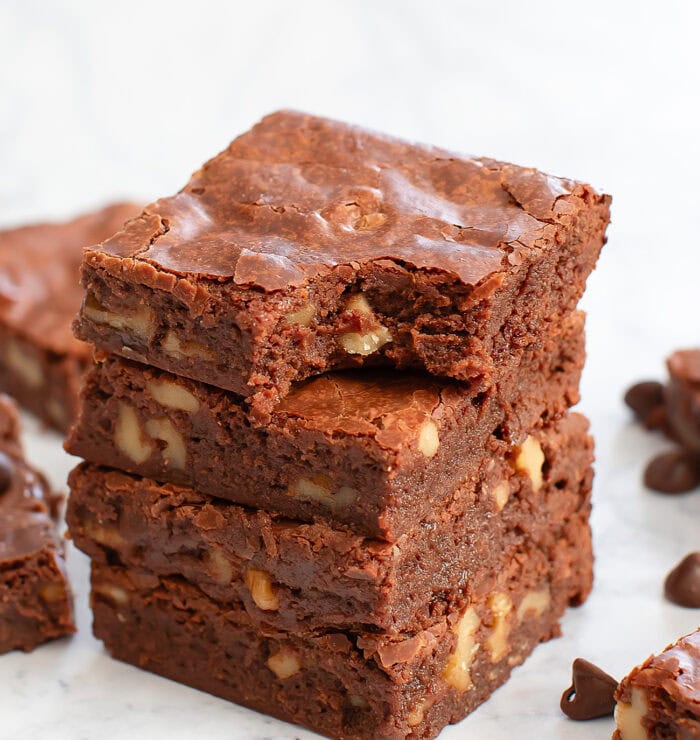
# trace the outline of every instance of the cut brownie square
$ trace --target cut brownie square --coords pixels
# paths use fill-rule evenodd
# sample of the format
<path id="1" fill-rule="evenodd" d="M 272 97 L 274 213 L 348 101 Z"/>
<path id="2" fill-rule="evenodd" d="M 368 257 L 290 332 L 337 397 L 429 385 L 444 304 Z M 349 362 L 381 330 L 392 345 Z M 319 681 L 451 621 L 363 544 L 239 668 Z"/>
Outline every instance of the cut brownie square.
<path id="1" fill-rule="evenodd" d="M 121 228 L 127 218 L 138 214 L 138 208 L 132 204 L 117 204 L 64 223 L 47 223 L 0 231 L 0 390 L 8 393 L 49 425 L 66 432 L 76 415 L 79 384 L 92 350 L 72 336 L 71 325 L 79 309 L 83 295 L 78 281 L 84 247 L 106 238 Z"/>
<path id="2" fill-rule="evenodd" d="M 469 158 L 438 149 L 410 144 L 335 122 L 291 111 L 271 114 L 199 170 L 181 192 L 150 205 L 119 234 L 86 252 L 82 280 L 87 293 L 77 328 L 78 336 L 103 349 L 252 398 L 261 421 L 294 382 L 335 369 L 382 363 L 401 368 L 417 368 L 470 383 L 477 391 L 490 387 L 527 346 L 544 338 L 576 306 L 605 239 L 610 199 L 584 184 L 492 160 Z"/>
<path id="3" fill-rule="evenodd" d="M 66 445 L 68 451 L 87 460 L 159 480 L 189 486 L 215 496 L 305 521 L 320 519 L 348 526 L 360 534 L 395 541 L 414 527 L 432 511 L 446 506 L 456 487 L 478 479 L 480 465 L 492 457 L 508 457 L 521 468 L 530 455 L 533 466 L 542 468 L 541 449 L 526 436 L 542 416 L 555 418 L 578 400 L 578 383 L 584 358 L 583 314 L 570 315 L 560 334 L 549 339 L 539 351 L 528 349 L 515 373 L 484 393 L 476 393 L 453 381 L 380 370 L 335 373 L 300 384 L 274 411 L 266 428 L 251 424 L 246 408 L 234 394 L 103 354 L 86 379 L 81 416 Z"/>
<path id="4" fill-rule="evenodd" d="M 65 573 L 62 544 L 55 530 L 55 509 L 60 501 L 50 490 L 44 478 L 25 463 L 19 440 L 19 424 L 15 405 L 8 397 L 0 395 L 0 654 L 17 649 L 29 651 L 45 641 L 74 632 L 71 596 Z"/>
<path id="5" fill-rule="evenodd" d="M 650 657 L 623 679 L 616 692 L 617 705 L 615 715 L 617 729 L 613 737 L 617 740 L 641 740 L 659 738 L 677 738 L 681 740 L 691 740 L 700 738 L 700 628 L 669 646 L 659 655 Z"/>
<path id="6" fill-rule="evenodd" d="M 446 614 L 459 610 L 474 596 L 472 585 L 497 568 L 505 553 L 516 559 L 529 543 L 540 544 L 588 519 L 592 472 L 592 444 L 584 417 L 573 413 L 532 433 L 544 452 L 543 484 L 536 488 L 527 473 L 515 470 L 506 458 L 484 461 L 482 477 L 457 489 L 448 505 L 437 510 L 394 544 L 367 539 L 323 524 L 303 524 L 256 510 L 245 509 L 187 489 L 85 464 L 73 471 L 67 518 L 74 543 L 96 562 L 124 564 L 162 576 L 182 576 L 218 602 L 240 601 L 256 626 L 294 631 L 331 628 L 377 630 L 392 633 L 425 629 Z"/>
<path id="7" fill-rule="evenodd" d="M 474 597 L 463 611 L 449 614 L 424 631 L 391 636 L 369 632 L 331 631 L 293 632 L 259 629 L 239 602 L 214 600 L 186 580 L 95 561 L 92 573 L 93 630 L 113 657 L 213 694 L 337 738 L 433 738 L 445 725 L 459 721 L 485 700 L 527 656 L 538 643 L 559 635 L 559 618 L 570 603 L 578 604 L 590 587 L 591 561 L 590 532 L 585 517 L 564 536 L 552 538 L 546 547 L 529 546 L 515 559 L 503 554 L 499 564 L 475 585 Z"/>

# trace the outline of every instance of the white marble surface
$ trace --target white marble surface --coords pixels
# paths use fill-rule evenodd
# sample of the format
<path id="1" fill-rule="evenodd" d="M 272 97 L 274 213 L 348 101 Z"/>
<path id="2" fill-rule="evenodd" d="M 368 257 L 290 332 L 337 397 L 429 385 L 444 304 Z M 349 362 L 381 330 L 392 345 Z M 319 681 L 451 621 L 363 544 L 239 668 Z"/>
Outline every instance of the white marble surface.
<path id="1" fill-rule="evenodd" d="M 700 493 L 665 499 L 640 485 L 641 466 L 664 442 L 632 425 L 619 399 L 626 385 L 642 376 L 661 376 L 664 356 L 676 346 L 700 344 L 698 275 L 700 260 L 697 223 L 700 157 L 698 101 L 700 70 L 696 37 L 700 11 L 688 2 L 646 3 L 478 2 L 328 2 L 185 3 L 124 0 L 120 3 L 0 0 L 0 224 L 36 217 L 63 216 L 119 195 L 149 198 L 176 190 L 196 166 L 264 113 L 286 105 L 338 117 L 457 149 L 495 156 L 591 181 L 615 195 L 610 241 L 583 304 L 589 312 L 589 362 L 584 376 L 582 409 L 591 417 L 598 450 L 594 521 L 597 560 L 595 589 L 587 604 L 565 617 L 563 638 L 540 647 L 505 687 L 465 722 L 444 732 L 444 738 L 609 738 L 611 721 L 575 725 L 561 717 L 557 705 L 574 657 L 585 656 L 619 677 L 653 650 L 700 623 L 700 612 L 671 606 L 660 597 L 663 575 L 687 550 L 700 548 Z M 109 660 L 90 634 L 85 558 L 70 549 L 69 568 L 77 594 L 79 635 L 28 654 L 0 657 L 0 739 L 78 740 L 312 737 L 302 731 Z M 29 455 L 61 486 L 71 465 L 57 437 L 28 425 Z"/>

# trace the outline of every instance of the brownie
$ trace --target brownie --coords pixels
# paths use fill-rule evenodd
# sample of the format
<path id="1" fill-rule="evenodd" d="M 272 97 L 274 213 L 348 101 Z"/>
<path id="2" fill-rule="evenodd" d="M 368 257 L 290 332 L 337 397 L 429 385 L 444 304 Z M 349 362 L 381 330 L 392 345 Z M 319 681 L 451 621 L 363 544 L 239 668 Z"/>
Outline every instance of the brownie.
<path id="1" fill-rule="evenodd" d="M 467 608 L 436 621 L 428 630 L 394 636 L 338 630 L 295 632 L 259 628 L 239 602 L 213 600 L 186 579 L 97 562 L 93 563 L 92 586 L 93 630 L 112 656 L 182 683 L 337 738 L 433 738 L 445 725 L 461 720 L 501 685 L 538 643 L 559 634 L 558 620 L 569 603 L 577 604 L 590 587 L 591 563 L 590 532 L 585 518 L 565 536 L 552 538 L 547 548 L 531 546 L 515 559 L 504 553 L 496 569 L 484 573 Z"/>
<path id="2" fill-rule="evenodd" d="M 305 521 L 319 519 L 348 526 L 362 535 L 396 541 L 434 510 L 446 505 L 455 488 L 471 477 L 472 481 L 486 458 L 510 455 L 541 417 L 555 418 L 578 400 L 578 383 L 584 359 L 583 314 L 571 315 L 559 334 L 548 340 L 541 352 L 528 351 L 516 372 L 485 393 L 475 393 L 453 381 L 442 381 L 426 375 L 397 374 L 383 369 L 338 372 L 300 384 L 279 404 L 265 428 L 250 423 L 247 407 L 234 394 L 102 353 L 85 382 L 81 415 L 66 445 L 67 451 L 95 463 L 118 468 L 158 480 L 189 486 L 222 498 Z"/>
<path id="3" fill-rule="evenodd" d="M 669 646 L 661 654 L 650 657 L 621 681 L 616 693 L 617 706 L 615 714 L 617 728 L 613 737 L 617 740 L 636 740 L 646 738 L 676 738 L 680 740 L 692 740 L 700 738 L 700 628 Z"/>
<path id="4" fill-rule="evenodd" d="M 700 349 L 678 350 L 670 355 L 667 361 L 669 380 L 665 390 L 666 418 L 670 434 L 679 441 L 683 447 L 696 453 L 700 453 Z"/>
<path id="5" fill-rule="evenodd" d="M 64 568 L 63 548 L 55 529 L 56 510 L 59 500 L 51 491 L 45 479 L 25 462 L 19 440 L 19 423 L 15 404 L 6 396 L 0 394 L 0 654 L 16 649 L 30 651 L 43 642 L 74 632 L 71 595 Z"/>
<path id="6" fill-rule="evenodd" d="M 67 517 L 74 544 L 95 560 L 107 563 L 120 563 L 162 576 L 182 576 L 218 602 L 241 601 L 255 624 L 293 631 L 333 627 L 399 632 L 426 628 L 438 618 L 461 607 L 471 598 L 471 584 L 495 567 L 506 551 L 516 558 L 525 542 L 541 543 L 588 517 L 592 470 L 592 443 L 584 416 L 572 414 L 537 431 L 537 439 L 544 453 L 544 480 L 539 488 L 506 457 L 485 462 L 480 480 L 469 482 L 456 491 L 447 508 L 437 510 L 394 544 L 369 539 L 322 524 L 303 524 L 261 511 L 242 508 L 187 489 L 84 464 L 70 474 L 71 493 Z"/>
<path id="7" fill-rule="evenodd" d="M 5 391 L 49 425 L 66 432 L 76 415 L 79 384 L 92 350 L 72 336 L 71 324 L 81 304 L 83 292 L 78 283 L 83 247 L 106 238 L 121 228 L 127 218 L 138 214 L 139 210 L 134 204 L 115 204 L 65 223 L 46 223 L 0 231 L 0 391 Z"/>
<path id="8" fill-rule="evenodd" d="M 268 116 L 197 171 L 183 191 L 149 205 L 117 235 L 86 251 L 82 274 L 86 294 L 76 334 L 100 348 L 249 397 L 261 422 L 294 382 L 335 370 L 368 364 L 421 369 L 435 375 L 460 379 L 479 391 L 491 386 L 528 346 L 542 340 L 576 306 L 605 239 L 610 199 L 585 184 L 490 159 L 472 158 L 375 134 L 353 126 L 286 110 Z"/>

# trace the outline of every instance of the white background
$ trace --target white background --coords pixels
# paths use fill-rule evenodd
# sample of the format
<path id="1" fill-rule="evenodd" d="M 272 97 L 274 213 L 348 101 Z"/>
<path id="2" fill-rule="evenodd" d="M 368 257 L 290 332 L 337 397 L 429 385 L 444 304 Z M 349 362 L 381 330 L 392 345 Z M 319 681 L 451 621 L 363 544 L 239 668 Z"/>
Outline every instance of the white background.
<path id="1" fill-rule="evenodd" d="M 540 647 L 505 687 L 461 725 L 445 731 L 444 738 L 609 738 L 611 721 L 575 725 L 559 715 L 558 696 L 568 683 L 571 659 L 583 655 L 620 677 L 637 662 L 700 622 L 700 612 L 671 606 L 660 596 L 664 574 L 687 551 L 700 548 L 700 492 L 672 498 L 649 493 L 639 482 L 643 463 L 665 443 L 633 425 L 620 399 L 626 385 L 644 376 L 661 377 L 665 355 L 676 347 L 698 344 L 700 155 L 698 4 L 689 2 L 422 2 L 173 2 L 38 2 L 0 0 L 0 224 L 71 214 L 121 195 L 149 200 L 180 188 L 194 169 L 265 113 L 284 106 L 308 110 L 454 149 L 501 158 L 591 182 L 614 195 L 611 237 L 583 303 L 589 314 L 589 362 L 584 376 L 582 409 L 591 417 L 598 450 L 594 522 L 597 553 L 597 584 L 588 604 L 564 618 L 564 638 Z M 6 739 L 229 738 L 311 737 L 301 731 L 109 660 L 89 633 L 85 560 L 72 549 L 68 558 L 78 598 L 81 633 L 71 641 L 46 646 L 29 656 L 14 654 L 0 658 L 0 738 Z M 33 456 L 60 486 L 71 463 L 54 436 L 31 429 L 27 439 Z"/>

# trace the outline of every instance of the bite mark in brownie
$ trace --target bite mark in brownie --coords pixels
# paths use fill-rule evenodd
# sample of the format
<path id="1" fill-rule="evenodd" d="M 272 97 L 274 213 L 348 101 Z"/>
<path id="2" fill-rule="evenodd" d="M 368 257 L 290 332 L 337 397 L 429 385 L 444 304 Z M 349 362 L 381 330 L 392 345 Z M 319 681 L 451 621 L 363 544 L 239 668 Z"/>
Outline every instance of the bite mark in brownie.
<path id="1" fill-rule="evenodd" d="M 28 466 L 24 459 L 19 439 L 19 423 L 15 405 L 7 396 L 0 395 L 0 570 L 0 654 L 13 650 L 31 651 L 43 642 L 74 632 L 71 596 L 65 573 L 62 544 L 55 530 L 55 511 L 58 501 L 41 475 Z"/>
<path id="2" fill-rule="evenodd" d="M 352 126 L 284 110 L 267 117 L 196 172 L 182 192 L 155 202 L 116 236 L 86 252 L 82 280 L 87 293 L 76 329 L 78 336 L 108 351 L 249 397 L 261 422 L 295 382 L 336 369 L 372 364 L 421 369 L 470 383 L 477 392 L 496 383 L 500 372 L 529 345 L 542 340 L 576 306 L 605 239 L 610 200 L 587 185 L 488 159 L 470 158 L 377 135 Z"/>
<path id="3" fill-rule="evenodd" d="M 300 384 L 277 406 L 265 428 L 250 423 L 247 407 L 234 394 L 111 356 L 98 353 L 97 364 L 86 377 L 80 418 L 66 445 L 68 451 L 89 461 L 160 480 L 193 487 L 212 495 L 307 522 L 316 519 L 347 526 L 362 535 L 396 541 L 435 509 L 445 505 L 456 488 L 475 478 L 485 458 L 512 456 L 515 465 L 525 464 L 522 451 L 538 454 L 525 439 L 540 418 L 555 419 L 578 400 L 578 383 L 584 358 L 583 314 L 577 313 L 537 351 L 528 349 L 519 368 L 489 391 L 478 395 L 456 383 L 424 376 L 367 370 L 332 374 Z"/>
<path id="4" fill-rule="evenodd" d="M 649 658 L 640 666 L 636 667 L 620 684 L 616 693 L 617 706 L 615 740 L 642 740 L 656 738 L 675 738 L 691 740 L 700 737 L 700 629 L 671 644 L 660 654 Z"/>
<path id="5" fill-rule="evenodd" d="M 259 628 L 238 602 L 216 602 L 186 580 L 97 562 L 93 564 L 92 582 L 93 630 L 112 656 L 134 665 L 279 718 L 301 724 L 330 737 L 355 738 L 433 738 L 445 725 L 461 720 L 501 685 L 538 643 L 560 634 L 558 620 L 569 603 L 578 603 L 590 587 L 591 567 L 590 531 L 585 516 L 567 534 L 552 540 L 548 548 L 529 547 L 517 558 L 506 558 L 474 588 L 474 597 L 465 610 L 440 619 L 427 630 L 394 636 L 333 630 L 320 633 L 293 633 Z"/>
<path id="6" fill-rule="evenodd" d="M 71 325 L 79 309 L 83 296 L 79 283 L 80 266 L 84 247 L 110 236 L 121 228 L 127 218 L 138 215 L 139 209 L 133 204 L 117 204 L 64 223 L 44 223 L 0 231 L 0 390 L 8 393 L 49 425 L 66 432 L 76 415 L 79 384 L 91 354 L 90 348 L 72 336 Z"/>
<path id="7" fill-rule="evenodd" d="M 303 524 L 256 510 L 245 509 L 181 487 L 164 485 L 116 471 L 84 464 L 73 471 L 67 518 L 74 543 L 95 561 L 140 568 L 160 576 L 180 575 L 220 602 L 241 601 L 256 625 L 294 631 L 329 628 L 381 630 L 390 633 L 424 629 L 446 614 L 462 608 L 472 595 L 472 584 L 496 567 L 505 552 L 516 559 L 525 542 L 544 543 L 588 516 L 592 471 L 592 443 L 584 417 L 574 414 L 534 432 L 544 458 L 543 480 L 537 486 L 527 471 L 516 469 L 508 459 L 484 461 L 480 478 L 455 491 L 449 504 L 435 512 L 393 544 L 368 539 L 321 524 Z"/>

